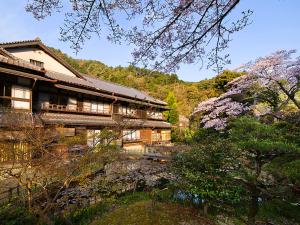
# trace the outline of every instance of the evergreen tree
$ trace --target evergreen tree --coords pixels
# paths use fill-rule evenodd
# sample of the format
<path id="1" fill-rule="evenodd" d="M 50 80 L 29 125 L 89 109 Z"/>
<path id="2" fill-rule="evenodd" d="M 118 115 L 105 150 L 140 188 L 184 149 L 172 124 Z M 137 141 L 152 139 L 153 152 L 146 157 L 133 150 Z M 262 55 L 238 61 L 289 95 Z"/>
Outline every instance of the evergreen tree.
<path id="1" fill-rule="evenodd" d="M 170 91 L 167 96 L 166 101 L 168 104 L 168 108 L 169 106 L 170 110 L 165 112 L 165 116 L 167 121 L 172 124 L 174 125 L 178 123 L 179 119 L 179 115 L 177 109 L 177 101 L 173 92 Z"/>
<path id="2" fill-rule="evenodd" d="M 207 134 L 202 134 L 201 142 L 197 144 L 194 150 L 176 155 L 173 165 L 179 178 L 178 183 L 183 190 L 198 196 L 210 206 L 218 207 L 221 206 L 224 210 L 227 202 L 236 205 L 240 201 L 244 201 L 248 204 L 241 204 L 247 212 L 248 219 L 247 224 L 254 225 L 260 209 L 275 201 L 277 205 L 284 205 L 293 211 L 296 207 L 291 203 L 300 201 L 295 194 L 299 188 L 299 177 L 298 173 L 300 166 L 300 150 L 298 140 L 298 132 L 299 128 L 294 130 L 289 129 L 290 133 L 295 131 L 295 135 L 291 134 L 287 135 L 285 129 L 277 124 L 265 124 L 254 118 L 248 117 L 241 117 L 229 124 L 228 130 L 218 134 L 215 130 L 215 135 L 211 134 L 212 130 L 206 130 Z M 277 211 L 276 216 L 281 214 Z M 242 197 L 239 193 L 243 193 Z M 287 216 L 282 214 L 283 217 Z"/>
<path id="3" fill-rule="evenodd" d="M 264 202 L 276 198 L 281 201 L 288 201 L 286 193 L 290 193 L 291 191 L 289 187 L 293 184 L 287 180 L 283 181 L 285 179 L 277 180 L 277 177 L 271 174 L 276 174 L 276 169 L 298 158 L 300 153 L 298 145 L 287 140 L 281 130 L 280 130 L 274 125 L 266 125 L 253 118 L 247 117 L 243 117 L 233 122 L 230 131 L 230 141 L 236 145 L 238 150 L 238 155 L 240 168 L 236 171 L 236 177 L 247 191 L 249 199 L 248 216 L 248 225 L 255 225 L 255 218 L 259 210 L 260 201 Z M 275 170 L 270 173 L 268 169 L 270 166 Z M 277 163 L 276 167 L 274 167 L 273 163 Z M 281 166 L 278 166 L 278 162 L 280 162 Z"/>

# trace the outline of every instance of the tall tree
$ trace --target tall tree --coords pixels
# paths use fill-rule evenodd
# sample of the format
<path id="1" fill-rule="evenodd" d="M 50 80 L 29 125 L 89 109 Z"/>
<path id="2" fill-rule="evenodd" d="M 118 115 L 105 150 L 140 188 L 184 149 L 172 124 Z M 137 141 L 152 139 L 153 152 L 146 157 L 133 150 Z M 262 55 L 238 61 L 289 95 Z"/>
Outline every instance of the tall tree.
<path id="1" fill-rule="evenodd" d="M 237 170 L 236 177 L 241 183 L 247 191 L 249 197 L 248 218 L 247 225 L 255 225 L 255 218 L 259 209 L 259 201 L 267 201 L 275 197 L 279 197 L 278 192 L 291 184 L 292 183 L 278 183 L 275 178 L 270 177 L 267 168 L 273 164 L 275 160 L 290 156 L 290 160 L 281 160 L 281 165 L 286 164 L 300 157 L 300 149 L 297 145 L 287 141 L 277 127 L 273 125 L 266 125 L 261 123 L 255 119 L 246 117 L 244 117 L 235 121 L 232 125 L 230 132 L 230 140 L 237 145 L 239 151 L 238 155 L 240 168 Z M 278 198 L 282 201 L 288 201 L 287 196 L 283 196 Z M 288 187 L 287 194 L 291 191 Z"/>
<path id="2" fill-rule="evenodd" d="M 166 101 L 168 104 L 168 108 L 169 106 L 170 110 L 165 112 L 165 116 L 167 121 L 172 124 L 174 125 L 178 123 L 179 119 L 179 115 L 177 109 L 177 101 L 173 92 L 170 91 L 167 96 Z"/>
<path id="3" fill-rule="evenodd" d="M 243 194 L 243 189 L 238 186 L 235 182 L 233 173 L 229 173 L 229 171 L 233 171 L 238 166 L 238 161 L 236 157 L 234 145 L 227 141 L 222 139 L 216 135 L 214 138 L 209 138 L 208 142 L 202 142 L 202 144 L 197 144 L 191 151 L 180 153 L 172 160 L 175 173 L 178 177 L 177 184 L 179 189 L 195 198 L 201 199 L 200 203 L 203 207 L 204 214 L 208 213 L 209 208 L 225 208 L 231 205 L 236 204 L 241 201 Z"/>
<path id="4" fill-rule="evenodd" d="M 212 98 L 202 102 L 194 109 L 194 114 L 202 114 L 203 116 L 201 122 L 206 128 L 212 127 L 218 130 L 225 128 L 229 118 L 235 117 L 243 114 L 246 112 L 251 110 L 258 115 L 269 114 L 279 119 L 285 107 L 289 104 L 293 106 L 296 112 L 300 110 L 300 103 L 297 95 L 300 91 L 300 58 L 293 58 L 294 50 L 290 51 L 282 50 L 283 51 L 278 51 L 268 56 L 257 59 L 255 62 L 249 64 L 247 70 L 247 74 L 237 78 L 227 84 L 228 89 L 227 92 L 216 98 Z M 265 107 L 261 110 L 256 110 L 259 103 L 263 103 Z"/>
<path id="5" fill-rule="evenodd" d="M 176 173 L 179 178 L 179 185 L 185 191 L 193 194 L 204 200 L 211 206 L 221 206 L 220 209 L 225 209 L 232 203 L 234 203 L 235 208 L 240 201 L 247 203 L 238 205 L 247 212 L 247 225 L 254 225 L 260 206 L 268 204 L 274 199 L 291 207 L 294 206 L 290 203 L 299 201 L 293 191 L 299 189 L 299 176 L 297 172 L 300 165 L 300 147 L 296 137 L 298 134 L 299 127 L 294 131 L 295 135 L 287 136 L 286 130 L 281 128 L 274 124 L 270 125 L 265 124 L 256 119 L 249 117 L 241 117 L 230 123 L 228 130 L 219 134 L 215 131 L 202 129 L 201 140 L 192 151 L 187 151 L 176 156 L 173 163 Z"/>
<path id="6" fill-rule="evenodd" d="M 126 41 L 137 46 L 132 53 L 135 63 L 141 63 L 148 66 L 150 62 L 153 67 L 162 70 L 173 70 L 179 67 L 179 63 L 189 63 L 202 62 L 202 58 L 206 57 L 209 61 L 208 65 L 218 69 L 224 64 L 229 62 L 228 54 L 222 53 L 227 47 L 233 33 L 239 31 L 249 23 L 249 16 L 253 13 L 249 10 L 242 12 L 240 18 L 233 20 L 228 16 L 240 2 L 240 0 L 162 0 L 155 1 L 151 0 L 134 1 L 122 0 L 69 0 L 71 7 L 67 6 L 66 1 L 58 0 L 30 0 L 25 9 L 37 19 L 43 19 L 57 10 L 66 9 L 66 15 L 63 26 L 61 28 L 61 39 L 71 43 L 71 47 L 77 51 L 81 48 L 85 41 L 90 38 L 92 34 L 96 34 L 100 36 L 103 29 L 106 31 L 108 39 L 114 42 Z M 127 20 L 126 24 L 123 20 Z"/>

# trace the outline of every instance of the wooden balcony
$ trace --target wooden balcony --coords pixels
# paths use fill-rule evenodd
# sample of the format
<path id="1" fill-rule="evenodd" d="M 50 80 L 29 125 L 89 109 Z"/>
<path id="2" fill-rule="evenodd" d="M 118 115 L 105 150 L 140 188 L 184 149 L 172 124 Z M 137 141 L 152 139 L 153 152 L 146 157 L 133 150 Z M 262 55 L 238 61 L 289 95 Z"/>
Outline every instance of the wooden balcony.
<path id="1" fill-rule="evenodd" d="M 80 114 L 97 115 L 111 115 L 111 110 L 95 111 L 91 111 L 83 107 L 79 107 L 75 105 L 60 105 L 56 104 L 42 103 L 41 108 L 42 111 L 47 111 L 60 112 L 64 112 Z"/>

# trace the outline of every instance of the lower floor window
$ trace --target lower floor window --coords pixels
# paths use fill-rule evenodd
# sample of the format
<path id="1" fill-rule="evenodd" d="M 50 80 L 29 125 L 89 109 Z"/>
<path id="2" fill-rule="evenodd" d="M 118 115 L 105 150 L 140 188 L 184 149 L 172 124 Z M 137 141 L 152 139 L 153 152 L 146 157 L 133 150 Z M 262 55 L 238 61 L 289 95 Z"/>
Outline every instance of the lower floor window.
<path id="1" fill-rule="evenodd" d="M 129 140 L 127 141 L 135 140 L 139 140 L 140 138 L 140 131 L 138 130 L 123 130 L 123 140 Z"/>

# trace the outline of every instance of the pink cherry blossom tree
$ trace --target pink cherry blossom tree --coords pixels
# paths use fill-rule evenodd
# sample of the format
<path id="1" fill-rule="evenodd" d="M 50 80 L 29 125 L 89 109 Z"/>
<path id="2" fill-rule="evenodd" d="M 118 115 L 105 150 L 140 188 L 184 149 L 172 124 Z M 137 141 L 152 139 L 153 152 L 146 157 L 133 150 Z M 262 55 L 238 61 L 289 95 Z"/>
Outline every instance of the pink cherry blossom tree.
<path id="1" fill-rule="evenodd" d="M 287 102 L 291 101 L 298 110 L 300 110 L 300 101 L 296 98 L 296 94 L 300 91 L 300 57 L 293 58 L 292 56 L 297 52 L 294 50 L 287 51 L 283 50 L 274 53 L 269 56 L 257 59 L 249 68 L 249 76 L 253 77 L 260 86 L 270 91 L 277 92 L 281 92 L 285 97 Z"/>
<path id="2" fill-rule="evenodd" d="M 201 124 L 203 124 L 204 128 L 213 128 L 217 130 L 221 130 L 225 128 L 229 118 L 233 118 L 248 112 L 257 107 L 259 103 L 264 103 L 264 112 L 255 112 L 259 116 L 271 112 L 274 117 L 281 113 L 283 108 L 288 104 L 293 104 L 296 110 L 300 111 L 300 101 L 297 95 L 300 91 L 300 57 L 293 58 L 293 54 L 295 54 L 295 50 L 288 51 L 282 50 L 274 53 L 269 56 L 260 58 L 248 64 L 246 68 L 247 70 L 247 74 L 239 77 L 228 83 L 228 91 L 216 98 L 212 98 L 200 103 L 195 109 L 192 115 L 201 114 Z"/>

